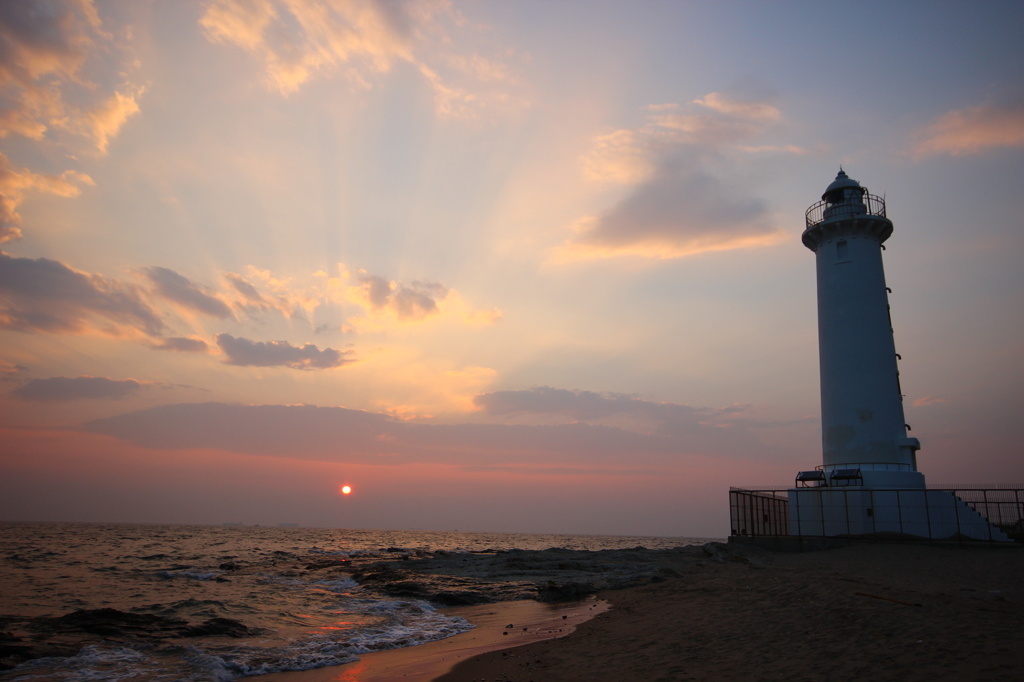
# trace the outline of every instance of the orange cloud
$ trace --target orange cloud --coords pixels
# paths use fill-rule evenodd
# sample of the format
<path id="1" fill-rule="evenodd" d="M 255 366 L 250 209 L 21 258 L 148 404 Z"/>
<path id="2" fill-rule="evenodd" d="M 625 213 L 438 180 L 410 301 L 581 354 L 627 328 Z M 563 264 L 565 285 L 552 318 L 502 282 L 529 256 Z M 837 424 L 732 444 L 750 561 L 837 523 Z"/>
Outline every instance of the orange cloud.
<path id="1" fill-rule="evenodd" d="M 402 5 L 364 0 L 342 0 L 331 2 L 315 2 L 311 0 L 248 1 L 218 0 L 209 6 L 200 23 L 212 41 L 236 44 L 259 58 L 263 63 L 268 84 L 283 94 L 290 94 L 315 75 L 354 61 L 374 72 L 387 72 L 395 60 L 412 62 L 416 20 L 427 18 L 441 7 L 440 3 Z"/>
<path id="2" fill-rule="evenodd" d="M 0 152 L 0 243 L 17 239 L 21 236 L 20 226 L 21 218 L 16 209 L 22 201 L 26 191 L 36 191 L 64 197 L 73 197 L 80 194 L 81 185 L 94 185 L 93 180 L 87 175 L 73 171 L 67 171 L 60 176 L 37 174 L 25 168 L 18 168 L 12 165 L 6 155 Z"/>
<path id="3" fill-rule="evenodd" d="M 656 171 L 659 159 L 686 149 L 700 148 L 704 151 L 729 149 L 746 153 L 755 153 L 769 151 L 796 154 L 806 153 L 805 149 L 792 145 L 755 146 L 741 143 L 767 131 L 782 119 L 781 110 L 766 101 L 730 97 L 722 93 L 713 92 L 682 107 L 674 103 L 651 105 L 644 108 L 649 112 L 645 124 L 636 130 L 622 129 L 598 136 L 591 152 L 582 159 L 584 173 L 590 179 L 600 181 L 633 184 L 648 180 Z"/>
<path id="4" fill-rule="evenodd" d="M 102 154 L 106 153 L 109 142 L 119 131 L 128 118 L 140 111 L 136 98 L 145 91 L 140 89 L 136 94 L 127 95 L 117 92 L 105 101 L 85 115 L 85 128 L 94 140 L 98 151 Z"/>
<path id="5" fill-rule="evenodd" d="M 54 0 L 43 10 L 31 3 L 13 3 L 0 17 L 0 39 L 5 45 L 4 59 L 0 61 L 0 91 L 7 103 L 0 117 L 0 138 L 15 134 L 38 140 L 43 138 L 48 130 L 55 128 L 92 138 L 99 153 L 105 153 L 108 143 L 130 116 L 138 112 L 136 97 L 142 92 L 139 88 L 130 96 L 117 91 L 104 99 L 101 88 L 87 80 L 84 74 L 88 62 L 96 56 L 108 57 L 117 46 L 112 35 L 104 31 L 93 0 Z"/>
<path id="6" fill-rule="evenodd" d="M 698 170 L 691 166 L 668 164 L 657 167 L 652 177 L 637 187 L 631 194 L 600 216 L 583 218 L 574 225 L 574 236 L 548 254 L 551 262 L 560 263 L 582 259 L 634 256 L 657 259 L 677 258 L 706 252 L 769 246 L 784 239 L 784 232 L 775 226 L 764 201 L 734 190 L 717 179 Z"/>
<path id="7" fill-rule="evenodd" d="M 749 144 L 750 139 L 765 133 L 782 119 L 781 110 L 767 101 L 712 92 L 682 108 L 675 104 L 649 105 L 646 124 L 635 130 L 622 129 L 596 137 L 593 150 L 582 159 L 583 173 L 592 180 L 633 185 L 634 189 L 611 208 L 598 215 L 583 216 L 570 226 L 573 235 L 549 253 L 549 262 L 562 263 L 576 260 L 630 256 L 657 259 L 677 258 L 712 251 L 765 247 L 779 242 L 785 234 L 774 225 L 765 201 L 733 187 L 704 169 L 709 158 L 721 159 L 726 151 L 748 154 L 765 152 L 804 153 L 797 146 L 761 146 Z"/>
<path id="8" fill-rule="evenodd" d="M 97 333 L 116 336 L 160 336 L 166 328 L 160 314 L 145 301 L 140 288 L 119 280 L 75 270 L 60 262 L 44 258 L 34 259 L 14 257 L 0 251 L 0 327 L 25 332 L 76 333 Z"/>
<path id="9" fill-rule="evenodd" d="M 781 113 L 778 108 L 768 103 L 759 101 L 734 99 L 717 92 L 712 92 L 702 98 L 695 99 L 694 103 L 715 111 L 738 118 L 754 121 L 778 121 L 781 117 Z"/>
<path id="10" fill-rule="evenodd" d="M 514 82 L 505 64 L 476 55 L 441 54 L 429 64 L 419 54 L 432 46 L 445 48 L 452 43 L 440 27 L 438 19 L 443 16 L 451 17 L 457 25 L 463 23 L 448 0 L 415 0 L 399 3 L 371 0 L 217 0 L 208 6 L 199 22 L 210 41 L 238 46 L 253 55 L 261 64 L 266 85 L 284 95 L 292 94 L 313 78 L 342 73 L 356 88 L 371 88 L 370 77 L 390 71 L 396 62 L 411 64 L 433 88 L 436 112 L 440 115 L 463 118 L 475 117 L 481 108 L 509 104 L 509 97 L 503 92 L 482 93 L 457 86 L 438 72 L 438 64 L 446 66 L 450 72 L 471 78 L 475 84 Z"/>
<path id="11" fill-rule="evenodd" d="M 920 133 L 914 152 L 918 158 L 937 154 L 966 155 L 982 153 L 990 149 L 1024 147 L 1024 103 L 1001 107 L 990 103 L 948 112 Z"/>

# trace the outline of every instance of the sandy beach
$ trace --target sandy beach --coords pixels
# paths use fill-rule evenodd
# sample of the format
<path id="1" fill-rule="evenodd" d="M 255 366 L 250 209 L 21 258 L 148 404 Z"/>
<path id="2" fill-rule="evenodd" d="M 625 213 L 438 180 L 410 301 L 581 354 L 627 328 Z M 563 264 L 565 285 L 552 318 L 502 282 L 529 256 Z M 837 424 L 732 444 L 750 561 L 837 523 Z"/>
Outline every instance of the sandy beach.
<path id="1" fill-rule="evenodd" d="M 228 572 L 226 582 L 151 580 L 152 571 L 141 570 L 142 584 L 180 595 L 250 594 L 270 571 L 279 569 L 284 580 L 301 575 L 312 591 L 294 591 L 294 600 L 321 595 L 332 605 L 340 598 L 323 586 L 359 584 L 359 600 L 398 605 L 416 615 L 428 600 L 444 615 L 469 620 L 474 629 L 424 643 L 417 618 L 388 626 L 389 638 L 371 641 L 355 661 L 259 676 L 267 682 L 406 682 L 410 680 L 540 682 L 571 680 L 1019 680 L 1024 678 L 1024 555 L 1020 547 L 895 544 L 862 544 L 820 551 L 772 552 L 749 546 L 711 542 L 664 549 L 569 550 L 565 549 L 373 554 L 356 562 L 300 558 Z M 73 655 L 87 645 L 111 652 L 103 665 L 112 666 L 124 646 L 136 651 L 169 651 L 199 646 L 226 656 L 285 656 L 261 643 L 246 650 L 251 625 L 225 618 L 175 618 L 135 612 L 125 605 L 55 617 L 7 618 L 0 641 L 3 656 L 40 658 L 44 679 L 78 679 Z M 153 670 L 121 667 L 118 680 Z M 290 592 L 271 580 L 266 598 Z M 86 666 L 96 680 L 101 668 Z M 0 678 L 12 679 L 21 673 L 4 672 Z M 259 579 L 247 583 L 247 570 Z"/>
<path id="2" fill-rule="evenodd" d="M 857 546 L 805 553 L 772 553 L 746 550 L 726 551 L 665 582 L 599 594 L 613 606 L 566 637 L 485 654 L 459 664 L 437 682 L 599 680 L 1024 680 L 1024 553 L 1018 548 L 967 548 L 886 544 Z"/>
<path id="3" fill-rule="evenodd" d="M 586 612 L 593 601 L 554 605 L 514 602 L 448 609 L 478 624 L 478 630 L 426 645 L 364 655 L 360 662 L 346 666 L 264 677 L 269 682 L 398 682 L 402 680 L 435 680 L 439 682 L 513 682 L 667 680 L 1024 680 L 1024 552 L 1017 548 L 868 544 L 804 553 L 777 552 L 712 543 L 698 554 L 681 552 L 674 569 L 678 576 L 636 587 L 599 592 L 596 604 L 606 600 L 611 609 Z M 580 622 L 574 631 L 558 632 L 559 613 L 570 614 L 567 626 Z M 508 630 L 506 620 L 528 623 L 530 642 L 519 627 Z"/>

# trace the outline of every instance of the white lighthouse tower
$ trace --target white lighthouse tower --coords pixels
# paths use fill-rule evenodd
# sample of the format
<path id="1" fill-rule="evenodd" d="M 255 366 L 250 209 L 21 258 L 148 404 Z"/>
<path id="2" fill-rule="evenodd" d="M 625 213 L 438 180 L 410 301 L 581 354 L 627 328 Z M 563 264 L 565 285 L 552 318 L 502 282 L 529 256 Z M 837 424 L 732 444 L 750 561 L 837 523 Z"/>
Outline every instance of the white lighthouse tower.
<path id="1" fill-rule="evenodd" d="M 836 537 L 899 535 L 932 538 L 968 537 L 990 541 L 1009 541 L 1008 537 L 950 490 L 927 490 L 923 474 L 917 470 L 918 440 L 907 435 L 894 340 L 882 260 L 883 243 L 893 234 L 893 223 L 887 218 L 884 200 L 872 194 L 841 170 L 817 203 L 808 208 L 802 241 L 816 256 L 823 464 L 812 471 L 799 472 L 787 498 L 790 535 Z"/>
<path id="2" fill-rule="evenodd" d="M 893 224 L 886 216 L 884 200 L 872 194 L 841 170 L 825 191 L 820 202 L 808 209 L 802 242 L 816 254 L 821 406 L 823 447 L 823 474 L 830 478 L 858 471 L 863 486 L 878 488 L 925 488 L 924 476 L 917 471 L 916 456 L 920 441 L 907 435 L 889 305 L 882 260 L 882 244 L 893 234 Z"/>

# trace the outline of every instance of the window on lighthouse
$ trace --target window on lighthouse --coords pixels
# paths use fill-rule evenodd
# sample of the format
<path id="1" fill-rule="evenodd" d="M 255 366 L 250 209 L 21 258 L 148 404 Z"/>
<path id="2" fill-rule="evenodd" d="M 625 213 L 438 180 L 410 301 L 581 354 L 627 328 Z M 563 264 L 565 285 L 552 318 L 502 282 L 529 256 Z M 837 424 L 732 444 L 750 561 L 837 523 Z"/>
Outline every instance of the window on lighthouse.
<path id="1" fill-rule="evenodd" d="M 841 262 L 849 260 L 848 247 L 848 242 L 844 240 L 836 242 L 836 259 Z"/>

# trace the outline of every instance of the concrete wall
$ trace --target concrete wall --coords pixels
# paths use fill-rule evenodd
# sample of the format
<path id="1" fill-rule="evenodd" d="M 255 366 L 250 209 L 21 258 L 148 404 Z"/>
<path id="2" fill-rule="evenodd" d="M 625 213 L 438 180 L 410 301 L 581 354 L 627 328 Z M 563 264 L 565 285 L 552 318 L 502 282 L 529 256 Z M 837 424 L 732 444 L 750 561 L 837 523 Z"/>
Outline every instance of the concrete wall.
<path id="1" fill-rule="evenodd" d="M 842 488 L 816 488 L 797 488 L 789 490 L 790 534 L 795 535 L 834 537 L 852 535 L 899 534 L 934 539 L 950 539 L 958 535 L 980 540 L 1007 542 L 1011 539 L 949 490 L 875 490 L 858 487 Z"/>

